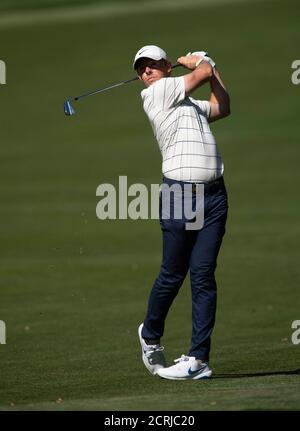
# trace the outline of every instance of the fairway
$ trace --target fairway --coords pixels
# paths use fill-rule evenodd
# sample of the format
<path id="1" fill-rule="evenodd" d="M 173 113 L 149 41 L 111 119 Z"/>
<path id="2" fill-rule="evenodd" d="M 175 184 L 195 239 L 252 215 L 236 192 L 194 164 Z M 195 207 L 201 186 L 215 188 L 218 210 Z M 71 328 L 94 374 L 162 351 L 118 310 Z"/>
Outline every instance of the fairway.
<path id="1" fill-rule="evenodd" d="M 0 59 L 6 63 L 6 85 L 0 85 L 0 150 L 1 236 L 0 319 L 6 323 L 6 344 L 0 344 L 0 410 L 300 410 L 300 344 L 292 344 L 292 321 L 300 320 L 299 271 L 299 145 L 300 129 L 299 114 L 300 86 L 292 83 L 292 61 L 300 59 L 299 0 L 237 1 L 127 1 L 7 0 L 0 7 Z M 128 176 L 128 184 L 143 183 L 148 187 L 161 182 L 161 157 L 140 99 L 141 83 L 135 82 L 74 103 L 75 117 L 65 117 L 63 110 L 63 100 L 133 77 L 132 62 L 136 51 L 145 44 L 156 44 L 165 48 L 173 62 L 190 51 L 207 50 L 219 66 L 231 96 L 231 116 L 211 125 L 225 164 L 225 177 L 229 198 L 229 218 L 217 268 L 218 298 L 217 318 L 212 340 L 211 363 L 213 379 L 205 381 L 168 381 L 150 375 L 142 363 L 137 330 L 145 315 L 148 295 L 161 263 L 161 233 L 158 220 L 99 220 L 96 215 L 97 186 L 104 183 L 118 184 L 120 175 Z M 191 334 L 191 292 L 187 277 L 167 318 L 164 340 L 168 364 L 188 351 Z M 208 87 L 194 93 L 199 99 L 208 97 Z M 185 72 L 176 68 L 174 77 Z"/>

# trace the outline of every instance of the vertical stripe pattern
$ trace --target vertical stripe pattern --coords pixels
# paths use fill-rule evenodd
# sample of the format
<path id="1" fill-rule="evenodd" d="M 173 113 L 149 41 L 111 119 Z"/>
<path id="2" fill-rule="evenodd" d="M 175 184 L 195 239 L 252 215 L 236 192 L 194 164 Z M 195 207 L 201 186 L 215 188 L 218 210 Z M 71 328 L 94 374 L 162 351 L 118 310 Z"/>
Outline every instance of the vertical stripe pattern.
<path id="1" fill-rule="evenodd" d="M 160 79 L 149 87 L 141 92 L 144 109 L 148 117 L 159 146 L 162 156 L 162 170 L 165 177 L 176 180 L 194 182 L 209 182 L 221 176 L 224 170 L 222 158 L 219 153 L 215 139 L 209 127 L 208 120 L 210 109 L 210 102 L 197 100 L 185 95 L 184 76 L 173 78 L 169 77 Z"/>

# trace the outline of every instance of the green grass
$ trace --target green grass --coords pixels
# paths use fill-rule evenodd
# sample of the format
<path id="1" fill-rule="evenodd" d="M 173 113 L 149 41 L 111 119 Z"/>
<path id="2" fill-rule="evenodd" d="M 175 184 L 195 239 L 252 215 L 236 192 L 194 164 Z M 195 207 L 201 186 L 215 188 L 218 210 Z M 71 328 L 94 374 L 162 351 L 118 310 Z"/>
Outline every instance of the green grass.
<path id="1" fill-rule="evenodd" d="M 185 10 L 124 16 L 22 27 L 21 24 L 0 30 L 2 44 L 0 56 L 7 63 L 7 85 L 0 86 L 1 132 L 0 158 L 1 234 L 1 299 L 0 318 L 7 324 L 7 345 L 1 345 L 0 409 L 18 410 L 67 409 L 114 410 L 300 410 L 299 346 L 291 343 L 291 322 L 299 318 L 299 204 L 298 193 L 299 127 L 298 114 L 300 86 L 291 85 L 291 62 L 299 57 L 299 9 L 297 0 L 202 6 Z M 207 49 L 218 64 L 232 97 L 232 117 L 211 125 L 224 159 L 230 209 L 227 230 L 218 264 L 217 276 L 219 288 L 217 321 L 213 337 L 211 364 L 215 372 L 213 380 L 202 382 L 169 382 L 148 375 L 141 361 L 136 328 L 144 317 L 148 293 L 159 269 L 161 240 L 158 221 L 98 221 L 95 214 L 97 185 L 106 182 L 117 184 L 119 175 L 127 175 L 129 184 L 137 182 L 147 184 L 161 182 L 160 156 L 140 100 L 141 84 L 135 83 L 77 103 L 77 116 L 65 118 L 62 105 L 65 98 L 133 76 L 131 65 L 136 50 L 145 43 L 156 43 L 166 48 L 172 60 L 192 49 Z M 168 317 L 164 342 L 169 363 L 189 349 L 191 315 L 189 280 L 186 280 Z M 198 97 L 205 97 L 207 90 L 199 90 Z M 136 24 L 146 19 L 147 25 Z"/>

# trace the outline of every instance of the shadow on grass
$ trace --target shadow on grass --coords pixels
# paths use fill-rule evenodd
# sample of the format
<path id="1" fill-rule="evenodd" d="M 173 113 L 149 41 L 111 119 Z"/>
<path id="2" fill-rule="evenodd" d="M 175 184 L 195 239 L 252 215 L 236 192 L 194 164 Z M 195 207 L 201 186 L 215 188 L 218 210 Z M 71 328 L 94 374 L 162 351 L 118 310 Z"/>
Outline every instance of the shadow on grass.
<path id="1" fill-rule="evenodd" d="M 237 373 L 229 374 L 218 374 L 214 375 L 214 379 L 238 378 L 261 377 L 265 376 L 286 375 L 300 375 L 300 369 L 295 369 L 297 370 L 285 371 L 275 371 L 265 372 L 249 373 L 245 373 L 235 374 Z"/>

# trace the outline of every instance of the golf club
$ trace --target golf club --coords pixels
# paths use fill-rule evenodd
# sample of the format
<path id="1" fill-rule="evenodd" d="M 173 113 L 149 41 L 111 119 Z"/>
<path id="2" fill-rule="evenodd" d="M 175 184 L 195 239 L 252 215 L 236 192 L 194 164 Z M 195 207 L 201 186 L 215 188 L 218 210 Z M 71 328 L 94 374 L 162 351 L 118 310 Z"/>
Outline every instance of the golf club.
<path id="1" fill-rule="evenodd" d="M 85 97 L 91 96 L 117 87 L 137 80 L 139 79 L 137 75 L 136 77 L 126 80 L 117 83 L 104 88 L 98 89 L 75 97 L 71 99 L 66 100 L 64 103 L 64 111 L 65 115 L 70 116 L 74 115 L 75 111 L 72 105 L 71 106 L 71 102 L 76 101 Z M 176 65 L 172 65 L 172 70 L 173 69 L 182 65 L 180 64 L 174 64 Z"/>

